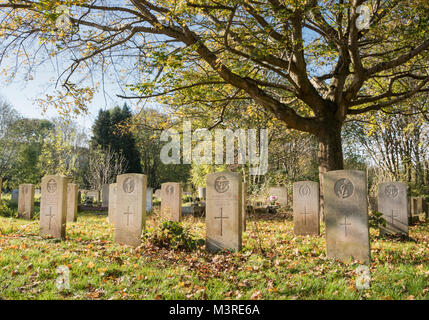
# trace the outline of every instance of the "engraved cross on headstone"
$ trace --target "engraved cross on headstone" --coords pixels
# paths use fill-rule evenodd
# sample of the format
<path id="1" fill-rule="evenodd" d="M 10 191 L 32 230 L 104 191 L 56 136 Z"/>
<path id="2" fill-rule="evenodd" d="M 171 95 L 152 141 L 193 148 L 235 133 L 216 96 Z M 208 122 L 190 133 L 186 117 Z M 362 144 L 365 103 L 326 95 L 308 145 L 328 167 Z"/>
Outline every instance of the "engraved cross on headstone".
<path id="1" fill-rule="evenodd" d="M 392 210 L 391 215 L 390 215 L 387 217 L 391 218 L 391 222 L 392 226 L 394 224 L 394 220 L 396 220 L 395 218 L 399 217 L 397 216 L 399 215 L 394 215 L 394 210 Z"/>
<path id="2" fill-rule="evenodd" d="M 49 214 L 44 215 L 48 217 L 49 217 L 49 231 L 51 228 L 51 221 L 54 216 L 55 218 L 55 214 L 52 213 L 52 207 L 49 207 Z"/>
<path id="3" fill-rule="evenodd" d="M 340 224 L 340 226 L 344 226 L 345 236 L 346 238 L 347 236 L 347 226 L 351 226 L 351 223 L 347 223 L 347 218 L 345 215 L 344 220 L 344 224 Z"/>
<path id="4" fill-rule="evenodd" d="M 127 212 L 124 212 L 124 213 L 127 217 L 127 226 L 129 226 L 129 219 L 130 215 L 134 215 L 136 213 L 130 212 L 130 206 L 128 206 Z"/>
<path id="5" fill-rule="evenodd" d="M 299 213 L 302 215 L 304 215 L 304 223 L 306 226 L 306 216 L 311 214 L 312 213 L 307 213 L 306 209 L 306 205 L 304 208 L 304 212 Z"/>
<path id="6" fill-rule="evenodd" d="M 223 210 L 221 207 L 221 212 L 220 217 L 216 217 L 213 219 L 220 219 L 221 224 L 220 235 L 223 236 L 223 219 L 228 219 L 228 217 L 224 217 L 223 214 Z"/>

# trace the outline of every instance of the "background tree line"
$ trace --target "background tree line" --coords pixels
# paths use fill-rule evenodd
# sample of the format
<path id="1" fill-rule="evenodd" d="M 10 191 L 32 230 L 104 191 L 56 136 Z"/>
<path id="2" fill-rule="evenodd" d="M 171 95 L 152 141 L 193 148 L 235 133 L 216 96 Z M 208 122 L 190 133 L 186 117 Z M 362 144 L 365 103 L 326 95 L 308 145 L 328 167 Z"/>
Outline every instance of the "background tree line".
<path id="1" fill-rule="evenodd" d="M 83 188 L 100 189 L 104 183 L 113 183 L 117 174 L 130 172 L 147 174 L 149 187 L 159 188 L 162 182 L 181 181 L 187 190 L 205 185 L 205 175 L 210 172 L 227 168 L 241 172 L 248 183 L 249 191 L 255 194 L 269 185 L 286 185 L 291 187 L 293 182 L 303 180 L 318 180 L 317 140 L 312 135 L 289 129 L 282 123 L 266 114 L 261 115 L 258 105 L 236 102 L 233 110 L 224 112 L 221 119 L 217 118 L 217 113 L 207 108 L 203 115 L 188 109 L 185 114 L 181 108 L 168 108 L 164 110 L 145 109 L 135 114 L 127 105 L 106 110 L 100 110 L 89 133 L 71 119 L 64 120 L 59 118 L 48 120 L 23 118 L 8 102 L 2 100 L 0 104 L 0 172 L 6 188 L 17 188 L 20 183 L 32 183 L 38 185 L 45 174 L 63 174 L 69 176 Z M 429 127 L 428 114 L 420 111 L 427 102 L 427 95 L 414 97 L 409 108 L 415 111 L 408 114 L 372 114 L 347 123 L 343 132 L 345 164 L 346 169 L 370 170 L 370 188 L 379 182 L 390 179 L 406 181 L 413 195 L 429 194 Z M 161 147 L 166 143 L 159 141 L 163 129 L 174 128 L 181 132 L 183 120 L 192 120 L 192 128 L 227 128 L 234 130 L 241 128 L 269 129 L 269 170 L 265 176 L 249 176 L 248 165 L 165 165 L 160 160 Z M 234 115 L 241 114 L 239 119 Z"/>

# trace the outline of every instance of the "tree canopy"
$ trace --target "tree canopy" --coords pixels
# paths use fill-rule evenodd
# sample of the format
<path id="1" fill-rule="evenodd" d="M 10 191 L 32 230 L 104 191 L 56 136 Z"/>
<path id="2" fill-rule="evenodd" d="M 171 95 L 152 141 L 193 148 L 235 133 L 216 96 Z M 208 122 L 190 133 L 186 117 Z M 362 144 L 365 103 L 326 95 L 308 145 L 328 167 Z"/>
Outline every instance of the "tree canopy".
<path id="1" fill-rule="evenodd" d="M 341 129 L 347 118 L 378 110 L 403 112 L 407 105 L 399 103 L 428 90 L 429 13 L 427 1 L 387 0 L 334 0 L 262 1 L 218 0 L 159 1 L 139 0 L 106 2 L 101 0 L 89 1 L 17 0 L 0 3 L 2 11 L 0 28 L 2 60 L 14 53 L 30 76 L 38 63 L 53 57 L 59 61 L 60 81 L 65 89 L 56 93 L 60 100 L 51 95 L 42 100 L 45 105 L 51 104 L 65 108 L 67 112 L 84 109 L 96 86 L 87 86 L 82 80 L 93 80 L 96 69 L 104 75 L 115 71 L 119 83 L 132 89 L 134 94 L 124 93 L 123 98 L 142 100 L 159 97 L 169 98 L 165 102 L 186 106 L 197 102 L 206 103 L 220 110 L 219 114 L 238 100 L 253 101 L 291 128 L 310 133 L 316 136 L 319 142 L 319 172 L 343 168 Z M 362 26 L 361 19 L 368 19 L 368 27 Z M 363 16 L 361 4 L 365 6 L 368 16 Z M 70 25 L 57 25 L 69 19 Z M 67 9 L 58 10 L 58 5 L 64 5 Z M 68 19 L 57 19 L 67 15 Z"/>

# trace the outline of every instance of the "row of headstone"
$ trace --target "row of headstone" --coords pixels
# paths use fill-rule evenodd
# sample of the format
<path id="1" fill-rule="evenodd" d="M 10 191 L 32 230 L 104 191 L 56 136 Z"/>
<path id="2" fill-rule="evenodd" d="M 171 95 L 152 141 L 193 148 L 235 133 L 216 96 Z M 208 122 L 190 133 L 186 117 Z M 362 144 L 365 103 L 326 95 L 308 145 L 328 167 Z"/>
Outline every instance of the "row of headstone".
<path id="1" fill-rule="evenodd" d="M 347 170 L 331 171 L 323 175 L 323 189 L 325 206 L 326 238 L 327 256 L 345 261 L 350 259 L 359 260 L 366 263 L 370 262 L 370 251 L 368 218 L 367 181 L 366 173 L 361 171 Z M 408 235 L 408 201 L 406 184 L 399 182 L 385 182 L 378 185 L 378 208 L 386 222 L 386 226 L 380 226 L 380 234 L 399 234 Z M 320 235 L 319 198 L 319 183 L 308 181 L 294 183 L 293 190 L 294 232 L 297 235 Z"/>
<path id="2" fill-rule="evenodd" d="M 211 174 L 207 176 L 207 208 L 206 221 L 207 235 L 206 242 L 208 250 L 216 251 L 224 249 L 241 250 L 241 235 L 245 225 L 246 216 L 245 205 L 246 199 L 243 190 L 246 186 L 241 180 L 241 175 L 229 172 Z M 152 190 L 146 193 L 146 176 L 139 174 L 118 175 L 117 183 L 110 186 L 109 210 L 115 209 L 111 212 L 109 211 L 109 220 L 115 224 L 115 242 L 135 246 L 141 245 L 141 233 L 144 227 L 146 215 L 146 201 L 152 198 Z M 181 221 L 182 184 L 169 182 L 161 185 L 161 213 L 171 221 Z"/>
<path id="3" fill-rule="evenodd" d="M 326 240 L 327 256 L 345 261 L 351 259 L 369 263 L 370 257 L 367 192 L 367 179 L 365 171 L 329 171 L 323 175 L 323 191 L 325 204 L 326 226 Z M 228 249 L 233 250 L 240 250 L 242 246 L 242 233 L 245 229 L 246 211 L 245 185 L 242 181 L 240 174 L 229 172 L 207 174 L 206 215 L 206 249 L 213 251 Z M 125 174 L 117 177 L 117 184 L 111 186 L 109 203 L 116 197 L 112 218 L 115 225 L 115 242 L 135 246 L 141 244 L 141 233 L 145 225 L 147 192 L 147 180 L 144 174 Z M 67 178 L 59 176 L 48 176 L 42 179 L 41 234 L 49 234 L 55 237 L 64 238 L 67 209 L 65 205 Z M 319 188 L 317 183 L 308 181 L 294 183 L 294 230 L 296 234 L 311 235 L 320 233 L 319 216 Z M 405 185 L 397 182 L 389 183 L 379 185 L 378 205 L 387 222 L 386 229 L 398 232 L 408 232 L 407 219 L 407 198 Z M 182 189 L 180 183 L 164 183 L 161 188 L 162 210 L 170 220 L 181 221 L 181 199 Z"/>
<path id="4" fill-rule="evenodd" d="M 33 184 L 19 184 L 18 203 L 18 217 L 23 219 L 32 220 L 34 213 L 34 206 L 35 188 Z M 67 221 L 76 221 L 77 217 L 77 196 L 78 184 L 67 183 L 67 201 L 66 205 L 67 217 Z"/>

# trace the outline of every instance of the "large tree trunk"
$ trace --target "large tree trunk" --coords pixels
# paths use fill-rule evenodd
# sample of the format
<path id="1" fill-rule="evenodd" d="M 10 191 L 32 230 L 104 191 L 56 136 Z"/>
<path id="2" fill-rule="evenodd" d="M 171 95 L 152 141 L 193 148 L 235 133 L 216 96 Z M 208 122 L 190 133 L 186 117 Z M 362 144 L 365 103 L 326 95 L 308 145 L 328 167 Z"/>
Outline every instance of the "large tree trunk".
<path id="1" fill-rule="evenodd" d="M 323 129 L 319 131 L 317 136 L 318 140 L 318 158 L 319 168 L 320 190 L 320 211 L 322 221 L 325 217 L 324 212 L 323 177 L 323 173 L 333 170 L 342 170 L 344 166 L 342 147 L 342 141 L 341 132 L 342 124 L 337 121 L 331 121 L 326 123 Z"/>

